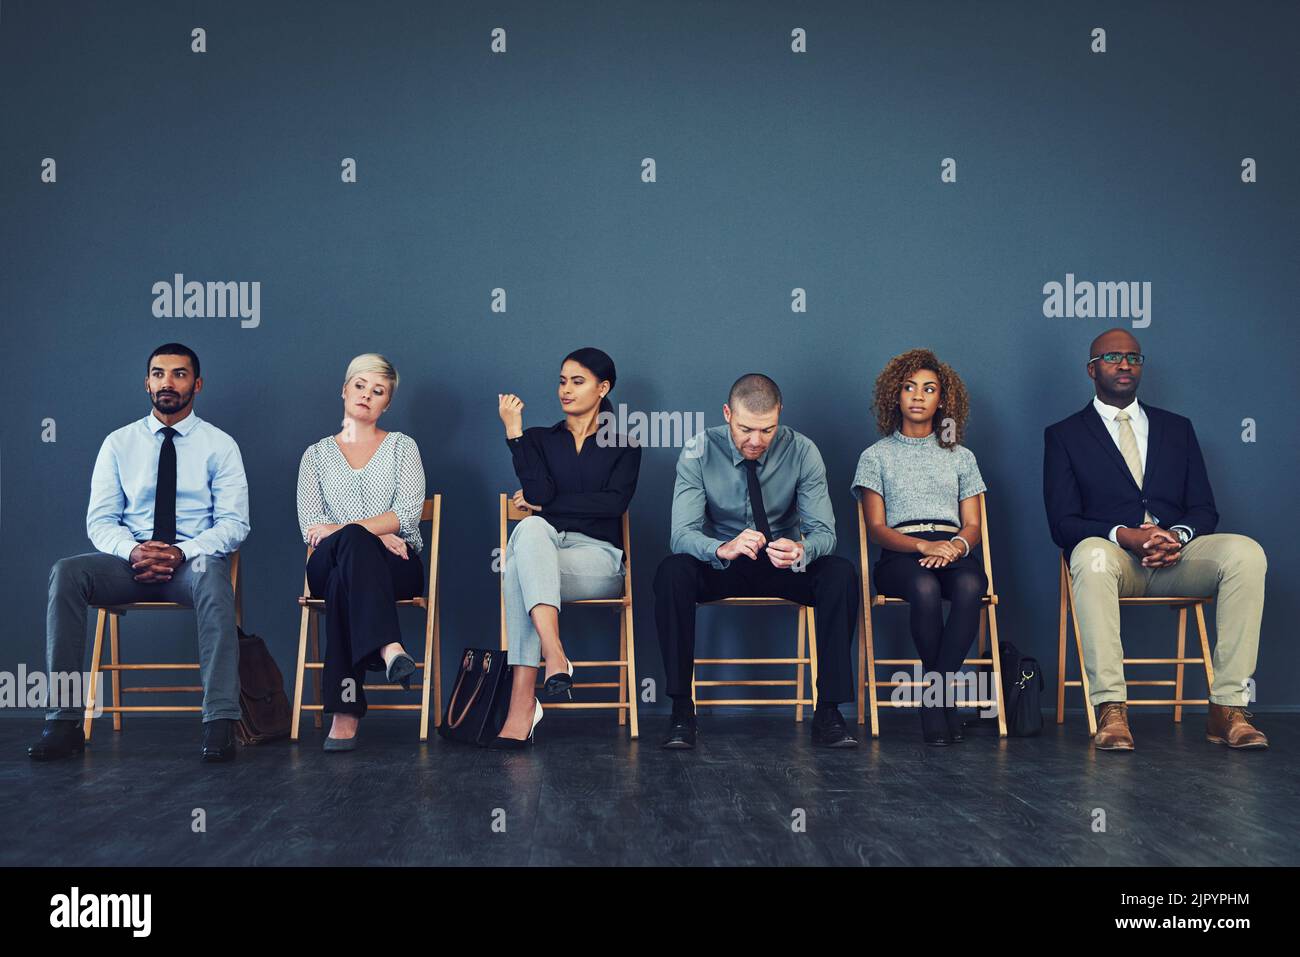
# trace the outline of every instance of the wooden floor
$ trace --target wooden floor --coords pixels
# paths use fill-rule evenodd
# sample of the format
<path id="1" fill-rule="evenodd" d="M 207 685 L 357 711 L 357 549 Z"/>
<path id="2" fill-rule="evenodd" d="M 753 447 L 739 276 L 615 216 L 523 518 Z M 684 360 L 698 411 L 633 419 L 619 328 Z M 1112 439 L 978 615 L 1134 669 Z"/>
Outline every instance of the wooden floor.
<path id="1" fill-rule="evenodd" d="M 101 725 L 85 758 L 44 765 L 30 762 L 24 750 L 39 730 L 40 719 L 0 720 L 0 865 L 584 865 L 1297 865 L 1300 861 L 1300 783 L 1295 757 L 1300 743 L 1300 714 L 1258 715 L 1274 746 L 1267 752 L 1232 752 L 1204 741 L 1203 715 L 1191 714 L 1177 727 L 1166 714 L 1140 713 L 1131 720 L 1139 750 L 1131 754 L 1093 752 L 1081 714 L 1031 740 L 968 735 L 966 743 L 942 750 L 923 746 L 914 715 L 885 714 L 882 739 L 853 752 L 813 749 L 807 726 L 773 714 L 705 715 L 696 752 L 665 752 L 657 746 L 665 718 L 645 714 L 642 739 L 634 744 L 607 717 L 551 712 L 538 729 L 538 746 L 530 752 L 501 753 L 417 740 L 410 716 L 377 715 L 363 722 L 361 749 L 348 754 L 322 754 L 317 730 L 308 727 L 302 742 L 244 749 L 232 765 L 204 766 L 198 761 L 199 723 L 188 717 L 136 718 L 120 735 Z M 195 808 L 206 813 L 206 833 L 192 831 Z M 1095 832 L 1095 808 L 1105 811 L 1105 832 Z M 806 831 L 792 829 L 802 809 Z"/>

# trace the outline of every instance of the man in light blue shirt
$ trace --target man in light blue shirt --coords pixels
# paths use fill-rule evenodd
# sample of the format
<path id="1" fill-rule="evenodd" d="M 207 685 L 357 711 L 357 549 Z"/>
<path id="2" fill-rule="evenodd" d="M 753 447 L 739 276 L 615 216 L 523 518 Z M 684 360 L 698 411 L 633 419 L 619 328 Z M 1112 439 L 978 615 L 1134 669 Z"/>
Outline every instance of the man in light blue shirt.
<path id="1" fill-rule="evenodd" d="M 250 531 L 247 484 L 239 448 L 232 438 L 195 414 L 192 402 L 203 386 L 198 357 L 186 346 L 173 342 L 157 348 L 148 360 L 145 386 L 153 407 L 149 415 L 111 433 L 103 442 L 94 467 L 86 527 L 96 551 L 58 560 L 51 570 L 47 610 L 47 667 L 52 699 L 60 683 L 55 676 L 80 672 L 84 661 L 87 605 L 114 605 L 146 601 L 179 603 L 196 609 L 201 680 L 204 689 L 202 761 L 229 761 L 235 757 L 234 722 L 240 719 L 237 630 L 229 560 Z M 83 701 L 51 700 L 42 737 L 27 751 L 34 760 L 59 759 L 84 750 Z"/>
<path id="2" fill-rule="evenodd" d="M 674 705 L 663 747 L 686 750 L 695 746 L 696 724 L 691 690 L 695 659 L 695 612 L 697 603 L 732 597 L 777 597 L 815 608 L 818 700 L 812 724 L 812 743 L 829 748 L 855 747 L 859 742 L 848 730 L 837 705 L 854 700 L 850 649 L 857 627 L 859 592 L 857 573 L 851 562 L 833 554 L 836 542 L 834 518 L 822 459 L 813 441 L 779 422 L 782 400 L 777 384 L 765 375 L 750 372 L 733 384 L 723 411 L 726 424 L 705 430 L 690 441 L 679 456 L 673 499 L 670 556 L 661 563 L 654 578 L 656 623 L 666 671 L 666 689 Z"/>

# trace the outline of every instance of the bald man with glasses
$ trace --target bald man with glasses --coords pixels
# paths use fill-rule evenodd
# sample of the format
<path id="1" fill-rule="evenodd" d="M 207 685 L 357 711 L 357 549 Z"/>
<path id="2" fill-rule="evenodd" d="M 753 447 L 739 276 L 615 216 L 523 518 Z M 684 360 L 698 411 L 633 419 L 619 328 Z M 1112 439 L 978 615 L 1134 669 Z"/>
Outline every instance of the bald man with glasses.
<path id="1" fill-rule="evenodd" d="M 1067 554 L 1091 703 L 1100 709 L 1094 745 L 1099 750 L 1131 751 L 1135 747 L 1128 722 L 1118 599 L 1122 597 L 1215 596 L 1217 634 L 1206 739 L 1233 748 L 1266 749 L 1268 739 L 1249 722 L 1250 680 L 1256 666 L 1267 563 L 1261 545 L 1245 535 L 1216 532 L 1219 519 L 1204 461 L 1190 420 L 1136 400 L 1145 361 L 1136 338 L 1125 329 L 1111 329 L 1093 340 L 1086 369 L 1095 386 L 1095 397 L 1086 407 L 1045 430 L 1044 498 L 1052 539 Z"/>

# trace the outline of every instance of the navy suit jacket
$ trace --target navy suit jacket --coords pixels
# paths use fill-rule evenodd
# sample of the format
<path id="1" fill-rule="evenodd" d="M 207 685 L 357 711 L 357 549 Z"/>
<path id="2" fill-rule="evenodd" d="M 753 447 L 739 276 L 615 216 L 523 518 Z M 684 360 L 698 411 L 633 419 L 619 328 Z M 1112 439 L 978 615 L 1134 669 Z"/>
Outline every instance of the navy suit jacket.
<path id="1" fill-rule="evenodd" d="M 1188 418 L 1139 402 L 1148 417 L 1149 427 L 1143 487 L 1139 489 L 1101 416 L 1090 401 L 1082 410 L 1045 429 L 1044 500 L 1052 539 L 1068 556 L 1079 542 L 1090 536 L 1106 537 L 1115 525 L 1139 526 L 1146 510 L 1165 528 L 1185 524 L 1197 535 L 1213 533 L 1219 521 L 1204 461 L 1191 423 Z"/>

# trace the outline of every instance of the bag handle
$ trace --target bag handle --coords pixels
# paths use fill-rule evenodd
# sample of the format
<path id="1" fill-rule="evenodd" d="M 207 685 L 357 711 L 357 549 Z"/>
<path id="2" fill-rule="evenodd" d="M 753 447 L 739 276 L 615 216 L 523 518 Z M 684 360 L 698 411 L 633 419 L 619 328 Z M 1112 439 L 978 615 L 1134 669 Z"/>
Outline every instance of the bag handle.
<path id="1" fill-rule="evenodd" d="M 483 669 L 480 673 L 477 683 L 469 700 L 458 717 L 454 717 L 456 701 L 466 673 L 473 663 L 473 651 L 467 651 L 463 662 L 461 674 L 449 702 L 447 718 L 449 728 L 454 729 L 458 727 L 468 715 L 481 691 L 485 677 L 490 672 L 492 656 L 492 652 L 485 652 L 483 659 Z"/>

